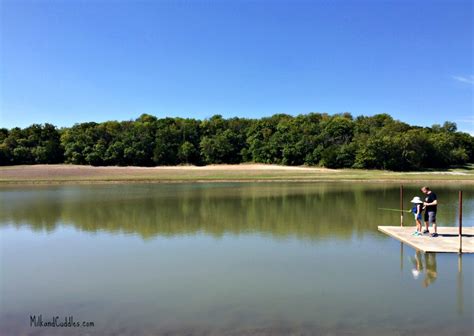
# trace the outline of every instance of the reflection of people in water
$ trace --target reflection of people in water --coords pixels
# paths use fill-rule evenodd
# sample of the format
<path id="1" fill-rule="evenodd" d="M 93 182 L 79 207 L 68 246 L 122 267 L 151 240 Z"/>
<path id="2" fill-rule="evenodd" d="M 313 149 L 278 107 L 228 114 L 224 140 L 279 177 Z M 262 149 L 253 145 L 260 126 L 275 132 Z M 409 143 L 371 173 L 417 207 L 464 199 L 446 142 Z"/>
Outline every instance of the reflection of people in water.
<path id="1" fill-rule="evenodd" d="M 424 253 L 424 264 L 423 266 L 422 254 L 420 251 L 416 251 L 415 257 L 411 259 L 415 269 L 412 270 L 413 277 L 418 280 L 419 275 L 424 272 L 423 287 L 427 287 L 435 281 L 437 277 L 437 273 L 436 254 L 432 253 Z"/>
<path id="2" fill-rule="evenodd" d="M 413 271 L 412 272 L 414 279 L 418 279 L 419 275 L 422 273 L 423 269 L 423 265 L 421 257 L 421 252 L 417 250 L 415 255 L 416 256 L 411 258 L 412 262 L 413 263 L 415 268 L 411 270 Z"/>
<path id="3" fill-rule="evenodd" d="M 437 271 L 436 254 L 432 253 L 425 253 L 425 262 L 426 268 L 425 277 L 423 281 L 423 287 L 427 287 L 435 281 L 437 277 Z"/>

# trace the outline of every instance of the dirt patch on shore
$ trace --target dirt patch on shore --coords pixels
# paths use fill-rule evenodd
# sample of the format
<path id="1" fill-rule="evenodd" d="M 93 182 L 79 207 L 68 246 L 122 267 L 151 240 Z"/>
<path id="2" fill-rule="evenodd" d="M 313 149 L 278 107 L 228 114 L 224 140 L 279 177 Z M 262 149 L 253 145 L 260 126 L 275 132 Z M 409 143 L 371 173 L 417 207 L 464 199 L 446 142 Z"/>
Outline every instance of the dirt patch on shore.
<path id="1" fill-rule="evenodd" d="M 128 167 L 108 166 L 94 166 L 60 164 L 58 165 L 29 165 L 0 167 L 0 185 L 24 184 L 103 183 L 136 183 L 193 182 L 284 182 L 288 181 L 301 182 L 376 182 L 380 183 L 407 182 L 431 183 L 436 182 L 451 182 L 474 183 L 474 174 L 469 169 L 461 172 L 453 171 L 445 171 L 441 173 L 429 171 L 412 173 L 406 172 L 395 172 L 376 170 L 342 169 L 331 169 L 315 167 L 271 165 L 263 164 L 252 164 L 193 166 Z"/>
<path id="2" fill-rule="evenodd" d="M 278 171 L 285 172 L 313 173 L 320 172 L 328 173 L 332 172 L 336 174 L 337 170 L 321 168 L 305 167 L 298 167 L 260 164 L 242 164 L 240 165 L 219 165 L 197 166 L 170 166 L 148 167 L 133 167 L 101 166 L 97 167 L 77 165 L 31 165 L 4 167 L 0 167 L 0 177 L 2 180 L 45 179 L 63 179 L 74 178 L 78 179 L 89 178 L 100 178 L 104 177 L 117 178 L 130 178 L 165 177 L 170 174 L 185 174 L 190 171 L 194 176 L 197 172 L 199 176 L 205 176 L 209 173 L 214 174 L 220 171 L 230 174 L 235 171 L 240 174 L 269 172 L 278 173 Z"/>

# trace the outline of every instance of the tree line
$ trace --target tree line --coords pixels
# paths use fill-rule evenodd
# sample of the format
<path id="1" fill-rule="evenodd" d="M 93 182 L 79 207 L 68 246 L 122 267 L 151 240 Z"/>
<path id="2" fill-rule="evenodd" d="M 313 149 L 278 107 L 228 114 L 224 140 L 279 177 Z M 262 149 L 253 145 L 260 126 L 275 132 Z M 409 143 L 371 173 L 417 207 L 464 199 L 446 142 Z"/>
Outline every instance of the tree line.
<path id="1" fill-rule="evenodd" d="M 0 165 L 68 163 L 86 165 L 148 166 L 190 164 L 196 165 L 251 162 L 290 165 L 314 165 L 332 168 L 349 168 L 382 169 L 404 171 L 431 168 L 442 168 L 474 162 L 474 137 L 467 133 L 457 131 L 456 124 L 452 122 L 426 127 L 413 126 L 394 119 L 388 114 L 354 117 L 348 113 L 329 115 L 323 112 L 294 116 L 279 114 L 258 119 L 236 118 L 226 119 L 219 115 L 203 120 L 180 118 L 159 118 L 145 113 L 135 120 L 79 123 L 69 128 L 58 128 L 50 124 L 34 124 L 23 129 L 17 127 L 12 129 L 0 128 Z"/>

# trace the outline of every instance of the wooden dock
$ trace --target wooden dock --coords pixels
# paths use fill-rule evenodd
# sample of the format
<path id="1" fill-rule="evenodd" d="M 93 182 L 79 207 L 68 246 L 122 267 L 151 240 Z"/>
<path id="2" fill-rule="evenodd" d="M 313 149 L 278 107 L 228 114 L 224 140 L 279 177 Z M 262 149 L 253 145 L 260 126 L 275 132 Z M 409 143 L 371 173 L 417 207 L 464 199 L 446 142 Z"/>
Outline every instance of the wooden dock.
<path id="1" fill-rule="evenodd" d="M 417 236 L 413 236 L 412 234 L 415 230 L 415 226 L 378 226 L 378 230 L 401 241 L 401 242 L 409 245 L 418 250 L 425 252 L 452 253 L 459 253 L 459 242 L 458 227 L 438 227 L 437 229 L 439 236 L 437 237 L 430 237 L 429 235 Z M 474 253 L 474 227 L 462 227 L 462 253 Z"/>

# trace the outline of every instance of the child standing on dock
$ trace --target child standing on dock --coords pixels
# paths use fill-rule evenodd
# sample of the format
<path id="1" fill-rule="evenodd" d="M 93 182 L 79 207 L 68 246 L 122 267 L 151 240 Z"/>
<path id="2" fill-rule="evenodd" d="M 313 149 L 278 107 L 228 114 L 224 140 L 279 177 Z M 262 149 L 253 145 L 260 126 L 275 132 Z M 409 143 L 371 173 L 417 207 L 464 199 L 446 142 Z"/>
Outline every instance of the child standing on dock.
<path id="1" fill-rule="evenodd" d="M 421 236 L 422 234 L 422 221 L 421 223 L 422 217 L 422 207 L 423 201 L 417 196 L 416 196 L 410 201 L 413 205 L 411 212 L 414 214 L 416 226 L 416 231 L 412 234 L 416 236 Z"/>

